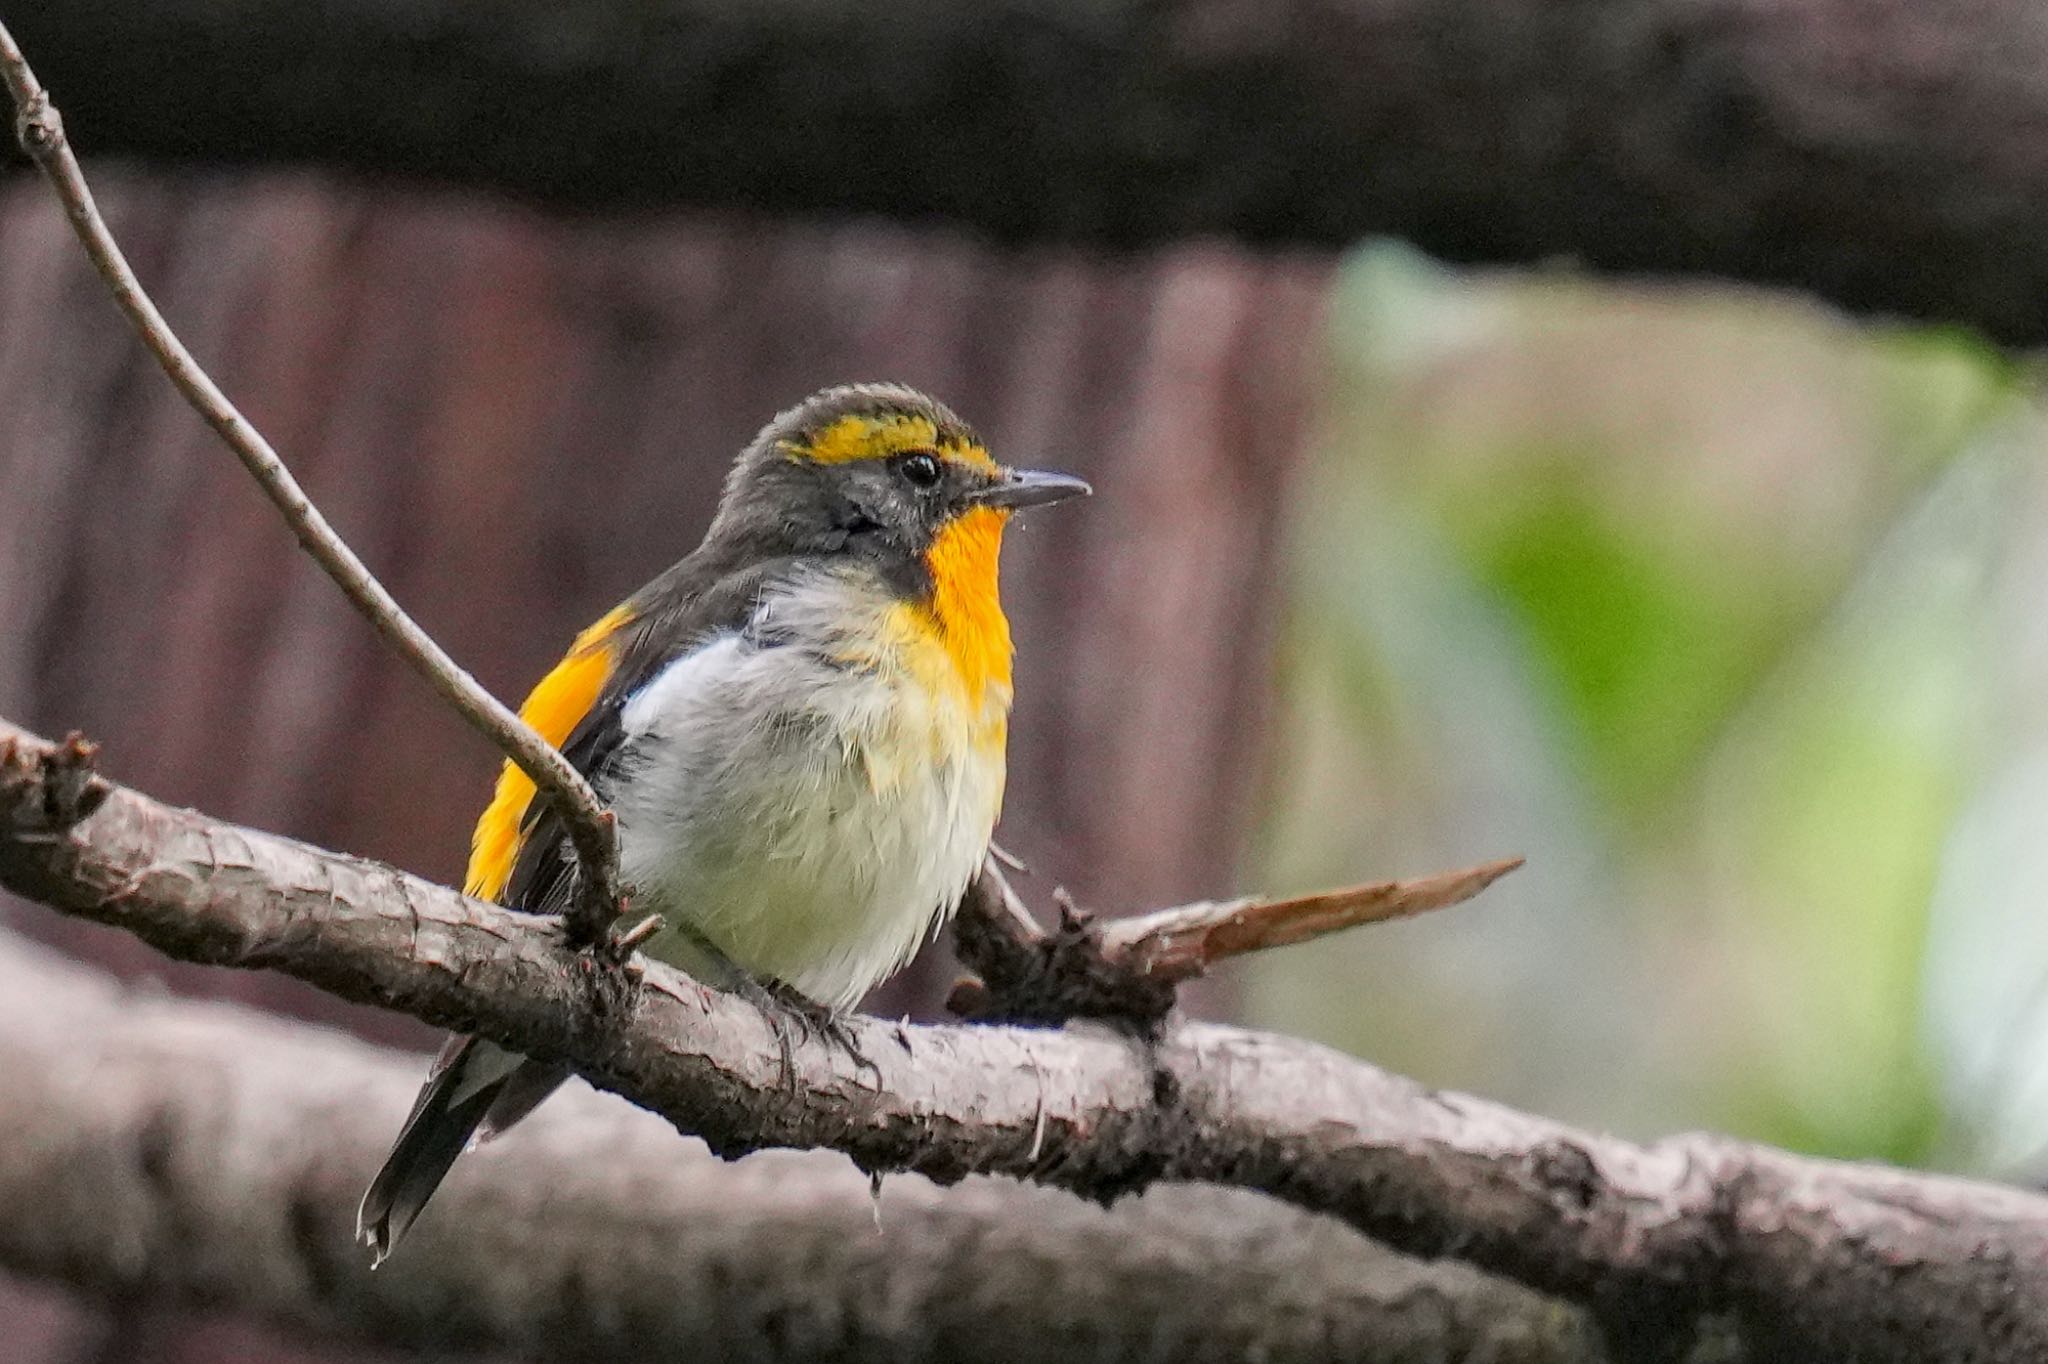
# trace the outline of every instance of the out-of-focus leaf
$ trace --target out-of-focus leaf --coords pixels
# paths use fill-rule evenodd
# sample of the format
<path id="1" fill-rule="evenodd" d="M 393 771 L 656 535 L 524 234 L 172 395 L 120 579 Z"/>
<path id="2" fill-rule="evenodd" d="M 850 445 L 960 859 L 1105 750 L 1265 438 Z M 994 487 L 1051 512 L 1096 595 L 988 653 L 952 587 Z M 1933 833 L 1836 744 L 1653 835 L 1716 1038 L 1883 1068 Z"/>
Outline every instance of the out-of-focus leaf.
<path id="1" fill-rule="evenodd" d="M 1984 721 L 2000 739 L 1988 761 L 1991 771 L 1962 813 L 1946 846 L 1934 894 L 1927 956 L 1924 1022 L 1934 1057 L 1941 1067 L 1948 1125 L 1939 1156 L 1945 1163 L 2036 1181 L 2048 1167 L 2048 609 L 2048 486 L 2037 450 L 2022 455 L 2031 475 L 2013 504 L 2018 524 L 1996 571 L 1986 629 L 1996 656 L 1986 686 L 1996 692 Z"/>
<path id="2" fill-rule="evenodd" d="M 1919 1027 L 1920 968 L 1930 894 L 1946 838 L 1985 754 L 1991 654 L 1986 612 L 1989 572 L 2004 544 L 2018 464 L 2009 443 L 1993 441 L 1953 469 L 1879 548 L 1843 605 L 1774 677 L 1733 728 L 1711 764 L 1702 811 L 1698 886 L 1705 911 L 1697 937 L 1725 967 L 1722 995 L 1734 1021 L 1722 1082 L 1735 1087 L 1728 1100 L 1752 1131 L 1818 1151 L 1909 1160 L 1925 1157 L 1939 1111 Z"/>
<path id="3" fill-rule="evenodd" d="M 1533 461 L 1528 480 L 1500 490 L 1494 504 L 1462 526 L 1459 509 L 1442 513 L 1482 581 L 1511 604 L 1576 724 L 1581 756 L 1617 811 L 1639 810 L 1671 793 L 1720 724 L 1799 624 L 1815 590 L 1786 582 L 1782 567 L 1748 555 L 1705 559 L 1646 517 L 1630 522 L 1575 473 L 1558 476 L 1555 466 Z"/>
<path id="4" fill-rule="evenodd" d="M 1937 1108 L 1915 1021 L 1926 900 L 1939 847 L 1969 784 L 1982 597 L 1966 587 L 1994 536 L 1956 509 L 1973 505 L 1995 530 L 2002 495 L 1971 498 L 1958 454 L 2012 414 L 2020 372 L 1957 335 L 1860 330 L 1824 313 L 1756 295 L 1606 290 L 1548 279 L 1474 280 L 1394 249 L 1364 252 L 1340 291 L 1334 324 L 1335 394 L 1324 457 L 1296 523 L 1297 586 L 1283 647 L 1284 737 L 1254 884 L 1277 893 L 1521 852 L 1531 866 L 1472 907 L 1254 961 L 1248 994 L 1253 1015 L 1361 1050 L 1424 1077 L 1642 1134 L 1704 1124 L 1846 1154 L 1924 1154 Z"/>
<path id="5" fill-rule="evenodd" d="M 1879 332 L 1868 346 L 1873 376 L 1869 389 L 1877 401 L 1882 447 L 1889 463 L 1909 468 L 1936 469 L 2011 412 L 2016 397 L 2026 392 L 2027 378 L 2023 367 L 1980 336 L 1962 329 L 1933 327 Z"/>
<path id="6" fill-rule="evenodd" d="M 1631 294 L 1554 280 L 1483 286 L 1394 248 L 1362 252 L 1337 310 L 1336 343 L 1370 393 L 1352 404 L 1357 455 L 1383 471 L 1391 494 L 1439 528 L 1481 584 L 1507 604 L 1534 645 L 1543 684 L 1575 731 L 1575 756 L 1614 816 L 1633 823 L 1662 813 L 1733 709 L 1844 588 L 1866 551 L 1921 484 L 2013 399 L 2017 371 L 1955 332 L 1856 333 L 1817 310 L 1707 292 Z"/>
<path id="7" fill-rule="evenodd" d="M 1531 689 L 1527 651 L 1504 617 L 1425 528 L 1401 523 L 1366 481 L 1352 479 L 1310 497 L 1319 512 L 1300 527 L 1304 577 L 1284 648 L 1288 694 L 1273 805 L 1294 815 L 1269 825 L 1257 886 L 1279 892 L 1540 850 L 1531 864 L 1475 903 L 1413 924 L 1379 926 L 1298 950 L 1263 954 L 1248 965 L 1246 1012 L 1255 1021 L 1320 1038 L 1430 1079 L 1645 1131 L 1655 1105 L 1636 1058 L 1607 1056 L 1597 1069 L 1585 1063 L 1643 1002 L 1620 936 L 1597 832 L 1542 698 Z"/>

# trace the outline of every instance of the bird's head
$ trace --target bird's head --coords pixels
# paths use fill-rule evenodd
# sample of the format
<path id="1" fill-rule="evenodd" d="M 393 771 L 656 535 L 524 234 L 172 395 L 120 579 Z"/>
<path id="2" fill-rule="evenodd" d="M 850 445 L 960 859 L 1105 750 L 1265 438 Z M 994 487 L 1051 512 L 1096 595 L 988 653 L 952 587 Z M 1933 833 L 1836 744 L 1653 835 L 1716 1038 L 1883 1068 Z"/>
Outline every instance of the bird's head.
<path id="1" fill-rule="evenodd" d="M 826 389 L 774 418 L 740 457 L 729 478 L 711 536 L 755 553 L 781 553 L 869 562 L 909 595 L 929 596 L 962 558 L 993 558 L 1004 524 L 1015 510 L 1089 493 L 1089 484 L 1065 474 L 1008 468 L 996 462 L 973 431 L 942 404 L 905 386 L 866 383 Z"/>

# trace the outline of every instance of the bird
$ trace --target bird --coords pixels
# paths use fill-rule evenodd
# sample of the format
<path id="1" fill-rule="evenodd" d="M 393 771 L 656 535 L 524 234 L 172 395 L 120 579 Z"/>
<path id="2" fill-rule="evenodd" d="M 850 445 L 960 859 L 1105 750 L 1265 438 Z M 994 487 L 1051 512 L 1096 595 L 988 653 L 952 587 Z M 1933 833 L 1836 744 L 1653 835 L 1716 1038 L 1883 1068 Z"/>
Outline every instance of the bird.
<path id="1" fill-rule="evenodd" d="M 1016 511 L 1091 493 L 1088 483 L 1066 474 L 1001 466 L 969 425 L 935 399 L 896 383 L 829 387 L 774 417 L 735 459 L 699 547 L 591 624 L 523 701 L 521 717 L 564 754 L 616 816 L 620 877 L 636 916 L 659 915 L 659 926 L 638 949 L 714 987 L 791 1000 L 838 1020 L 940 929 L 987 854 L 1003 798 L 1014 648 L 999 594 L 998 561 L 1006 523 Z M 524 1118 L 571 1073 L 480 1038 L 450 1036 L 358 1211 L 357 1236 L 381 1265 L 463 1152 Z M 522 770 L 506 761 L 473 835 L 465 892 L 527 912 L 561 914 L 575 897 L 576 862 L 559 815 Z"/>

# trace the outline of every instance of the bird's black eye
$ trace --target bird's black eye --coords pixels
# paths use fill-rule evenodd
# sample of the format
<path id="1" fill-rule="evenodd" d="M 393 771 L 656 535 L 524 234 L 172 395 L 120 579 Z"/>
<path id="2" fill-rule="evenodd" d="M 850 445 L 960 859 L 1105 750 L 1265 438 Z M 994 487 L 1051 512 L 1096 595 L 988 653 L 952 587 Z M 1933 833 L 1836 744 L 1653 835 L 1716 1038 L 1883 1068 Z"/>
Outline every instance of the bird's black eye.
<path id="1" fill-rule="evenodd" d="M 914 452 L 900 456 L 896 462 L 896 467 L 901 476 L 914 487 L 922 490 L 932 488 L 940 481 L 942 470 L 938 457 L 929 452 Z"/>

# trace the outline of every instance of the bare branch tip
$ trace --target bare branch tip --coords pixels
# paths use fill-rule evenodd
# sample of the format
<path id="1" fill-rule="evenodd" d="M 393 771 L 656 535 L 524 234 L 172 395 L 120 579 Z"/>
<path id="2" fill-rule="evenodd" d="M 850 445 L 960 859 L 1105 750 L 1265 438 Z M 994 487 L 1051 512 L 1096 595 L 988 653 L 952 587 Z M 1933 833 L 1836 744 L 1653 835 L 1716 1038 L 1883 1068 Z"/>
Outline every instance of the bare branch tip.
<path id="1" fill-rule="evenodd" d="M 65 766 L 91 766 L 96 760 L 101 745 L 90 739 L 81 731 L 71 729 L 56 747 L 53 760 Z"/>
<path id="2" fill-rule="evenodd" d="M 639 947 L 661 930 L 664 924 L 662 916 L 657 913 L 649 913 L 621 931 L 614 932 L 611 941 L 611 950 L 616 957 L 622 960 L 630 955 Z"/>
<path id="3" fill-rule="evenodd" d="M 980 1018 L 993 1004 L 993 994 L 985 983 L 977 977 L 963 976 L 952 985 L 945 1000 L 945 1009 L 954 1016 L 969 1019 Z"/>
<path id="4" fill-rule="evenodd" d="M 988 849 L 989 855 L 1007 869 L 1020 875 L 1031 875 L 1031 869 L 1027 863 L 1001 846 L 992 842 Z"/>

